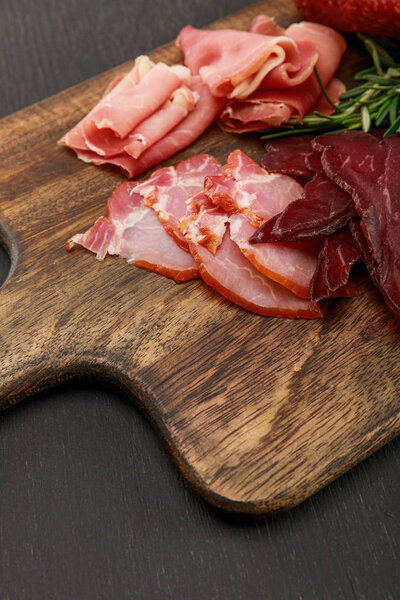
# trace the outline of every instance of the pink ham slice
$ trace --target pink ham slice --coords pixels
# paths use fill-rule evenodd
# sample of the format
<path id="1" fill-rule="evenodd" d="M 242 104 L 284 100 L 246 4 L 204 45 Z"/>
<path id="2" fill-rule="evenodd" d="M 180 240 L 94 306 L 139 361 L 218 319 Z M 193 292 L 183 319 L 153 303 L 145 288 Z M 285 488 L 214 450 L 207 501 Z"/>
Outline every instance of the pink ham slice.
<path id="1" fill-rule="evenodd" d="M 185 54 L 185 63 L 191 70 L 193 74 L 199 74 L 207 84 L 214 96 L 230 98 L 246 98 L 260 87 L 270 86 L 269 79 L 272 78 L 272 85 L 284 86 L 297 84 L 309 77 L 318 58 L 317 52 L 313 43 L 306 39 L 295 41 L 288 36 L 264 35 L 257 33 L 226 29 L 210 31 L 199 30 L 187 25 L 181 32 L 177 40 L 177 44 Z"/>
<path id="2" fill-rule="evenodd" d="M 285 30 L 276 24 L 275 19 L 266 15 L 261 14 L 254 19 L 250 28 L 250 33 L 256 33 L 264 35 L 274 35 L 278 36 L 281 35 L 285 35 Z"/>
<path id="3" fill-rule="evenodd" d="M 226 298 L 251 311 L 266 316 L 275 316 L 293 318 L 299 317 L 313 319 L 321 317 L 322 313 L 318 304 L 299 298 L 283 287 L 261 274 L 244 256 L 230 236 L 230 226 L 226 223 L 227 215 L 219 208 L 205 206 L 199 213 L 198 218 L 190 222 L 189 227 L 185 230 L 189 243 L 190 251 L 198 264 L 201 276 L 206 283 Z M 221 240 L 214 254 L 203 244 L 207 236 L 207 229 L 211 232 L 219 231 Z"/>
<path id="4" fill-rule="evenodd" d="M 108 254 L 115 254 L 124 258 L 131 264 L 173 279 L 178 283 L 200 276 L 195 262 L 190 254 L 181 250 L 165 231 L 154 212 L 149 208 L 143 205 L 142 197 L 134 192 L 135 182 L 128 182 L 120 185 L 114 192 L 108 201 L 107 210 L 107 217 L 100 217 L 92 227 L 84 234 L 77 234 L 68 241 L 67 249 L 71 250 L 76 243 L 97 254 L 97 259 L 102 260 Z"/>
<path id="5" fill-rule="evenodd" d="M 291 201 L 299 197 L 303 191 L 302 186 L 293 179 L 287 176 L 268 173 L 248 156 L 240 150 L 234 150 L 229 156 L 226 164 L 223 169 L 223 176 L 217 176 L 205 177 L 204 190 L 212 199 L 215 204 L 222 207 L 229 214 L 244 212 L 249 215 L 252 225 L 256 227 L 276 214 L 281 212 Z"/>
<path id="6" fill-rule="evenodd" d="M 169 99 L 157 110 L 147 118 L 140 123 L 129 135 L 123 138 L 118 137 L 109 129 L 99 130 L 97 134 L 98 140 L 97 147 L 90 143 L 88 137 L 86 137 L 86 144 L 90 149 L 101 157 L 110 158 L 125 153 L 133 158 L 137 158 L 149 147 L 165 136 L 171 130 L 185 118 L 194 107 L 198 98 L 187 86 L 182 86 L 174 91 Z"/>
<path id="7" fill-rule="evenodd" d="M 86 139 L 90 149 L 97 151 L 97 147 L 101 149 L 102 139 L 102 129 L 107 129 L 114 133 L 118 138 L 125 138 L 136 126 L 162 106 L 176 89 L 181 86 L 183 81 L 186 82 L 190 81 L 190 73 L 180 65 L 170 67 L 162 63 L 158 63 L 148 71 L 138 84 L 124 91 L 118 91 L 118 84 L 106 100 L 86 119 L 84 127 Z"/>
<path id="8" fill-rule="evenodd" d="M 308 78 L 292 87 L 278 87 L 266 89 L 260 88 L 243 100 L 235 99 L 229 102 L 220 116 L 220 124 L 226 131 L 239 133 L 279 126 L 293 116 L 301 118 L 310 111 L 319 100 L 322 91 L 313 72 Z M 298 44 L 306 40 L 310 41 L 315 45 L 318 55 L 317 67 L 322 81 L 331 96 L 333 101 L 337 101 L 338 97 L 344 90 L 342 84 L 336 80 L 332 80 L 346 47 L 343 37 L 332 29 L 318 24 L 305 22 L 291 25 L 285 33 Z M 269 77 L 271 82 L 273 73 Z"/>
<path id="9" fill-rule="evenodd" d="M 303 189 L 296 181 L 287 176 L 269 174 L 240 150 L 235 150 L 228 158 L 227 164 L 223 168 L 224 176 L 210 176 L 205 179 L 204 192 L 209 195 L 214 204 L 226 211 L 231 217 L 231 236 L 248 260 L 261 272 L 303 298 L 309 298 L 309 286 L 317 264 L 319 244 L 286 244 L 266 243 L 260 246 L 251 244 L 247 241 L 256 231 L 256 227 L 278 214 L 294 200 L 302 195 Z"/>
<path id="10" fill-rule="evenodd" d="M 304 243 L 301 248 L 295 244 L 267 243 L 254 245 L 249 243 L 249 239 L 255 231 L 246 215 L 236 214 L 229 217 L 231 238 L 238 246 L 246 258 L 262 273 L 291 291 L 298 296 L 306 299 L 310 299 L 310 284 L 317 266 L 317 249 L 314 244 L 310 244 L 308 249 Z"/>
<path id="11" fill-rule="evenodd" d="M 206 175 L 221 174 L 222 166 L 212 155 L 200 154 L 181 162 L 177 165 L 156 170 L 145 182 L 137 184 L 133 191 L 142 195 L 147 206 L 151 206 L 164 226 L 167 233 L 172 236 L 175 241 L 180 247 L 188 252 L 188 245 L 180 229 L 180 219 L 186 215 L 186 199 L 203 190 L 203 183 Z"/>
<path id="12" fill-rule="evenodd" d="M 193 111 L 165 136 L 142 153 L 139 158 L 135 159 L 124 153 L 108 158 L 101 157 L 93 152 L 81 150 L 76 153 L 80 159 L 86 162 L 91 162 L 97 165 L 111 164 L 121 168 L 128 177 L 132 178 L 173 155 L 188 146 L 205 131 L 220 112 L 225 103 L 225 99 L 218 99 L 213 97 L 200 77 L 192 77 L 190 88 L 192 92 L 198 94 L 199 98 Z"/>

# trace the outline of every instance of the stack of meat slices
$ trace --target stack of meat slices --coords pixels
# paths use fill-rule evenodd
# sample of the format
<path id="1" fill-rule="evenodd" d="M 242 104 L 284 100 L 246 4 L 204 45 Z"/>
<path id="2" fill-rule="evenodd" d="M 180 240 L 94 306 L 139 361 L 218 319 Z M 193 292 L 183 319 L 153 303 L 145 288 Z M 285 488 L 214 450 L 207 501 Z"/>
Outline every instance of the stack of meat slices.
<path id="1" fill-rule="evenodd" d="M 157 170 L 145 182 L 127 182 L 119 186 L 108 201 L 107 216 L 99 219 L 86 233 L 74 235 L 68 243 L 69 250 L 77 243 L 97 254 L 97 258 L 103 259 L 107 253 L 120 255 L 132 264 L 170 277 L 179 282 L 201 276 L 205 282 L 228 299 L 258 314 L 269 316 L 320 318 L 322 314 L 319 305 L 310 299 L 309 286 L 317 264 L 317 257 L 320 244 L 316 242 L 249 244 L 247 239 L 255 232 L 258 225 L 284 209 L 303 192 L 301 185 L 286 175 L 269 174 L 241 151 L 237 150 L 230 155 L 224 168 L 210 155 L 197 155 L 175 166 Z"/>
<path id="2" fill-rule="evenodd" d="M 345 131 L 316 137 L 308 136 L 284 139 L 268 144 L 263 163 L 268 170 L 297 176 L 313 178 L 305 187 L 302 195 L 279 214 L 264 223 L 252 237 L 251 242 L 255 243 L 323 240 L 318 260 L 318 266 L 311 283 L 311 297 L 315 300 L 328 297 L 356 295 L 357 289 L 348 280 L 350 270 L 355 261 L 362 256 L 372 279 L 383 295 L 389 308 L 400 322 L 400 252 L 399 248 L 400 216 L 400 186 L 397 165 L 400 158 L 400 135 L 392 135 L 382 140 L 382 133 L 378 130 L 370 134 L 358 131 Z"/>
<path id="3" fill-rule="evenodd" d="M 75 126 L 59 140 L 59 144 L 71 148 L 81 160 L 99 165 L 110 164 L 118 166 L 131 178 L 175 153 L 188 145 L 200 136 L 222 109 L 224 101 L 213 97 L 200 77 L 191 75 L 190 70 L 182 65 L 168 66 L 162 62 L 155 64 L 146 56 L 140 56 L 135 61 L 134 67 L 123 77 L 113 82 L 97 105 Z"/>

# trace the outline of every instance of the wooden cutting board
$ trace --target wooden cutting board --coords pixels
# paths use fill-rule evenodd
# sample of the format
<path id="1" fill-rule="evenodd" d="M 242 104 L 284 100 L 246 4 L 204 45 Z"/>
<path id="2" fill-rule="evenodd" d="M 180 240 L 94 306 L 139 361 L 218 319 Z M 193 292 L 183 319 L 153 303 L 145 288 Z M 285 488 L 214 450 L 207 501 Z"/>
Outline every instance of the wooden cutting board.
<path id="1" fill-rule="evenodd" d="M 163 277 L 129 266 L 121 259 L 109 257 L 102 263 L 80 248 L 68 254 L 64 243 L 74 233 L 87 229 L 105 210 L 106 199 L 123 177 L 110 169 L 100 169 L 80 162 L 71 151 L 57 147 L 55 141 L 90 109 L 113 77 L 126 71 L 130 62 L 32 106 L 0 121 L 0 236 L 12 259 L 11 273 L 0 293 L 0 405 L 4 408 L 43 388 L 76 378 L 102 381 L 131 395 L 162 436 L 185 479 L 209 501 L 223 509 L 265 515 L 293 507 L 398 434 L 400 422 L 398 328 L 379 294 L 360 271 L 361 297 L 327 304 L 325 319 L 318 321 L 296 321 L 259 317 L 229 303 L 199 281 L 178 285 Z M 232 149 L 239 147 L 258 160 L 264 152 L 258 137 L 225 135 L 215 126 L 187 150 L 169 160 L 166 165 L 206 150 L 223 162 Z M 247 28 L 254 16 L 263 11 L 276 17 L 284 27 L 299 18 L 290 0 L 274 1 L 264 1 L 211 26 Z M 180 61 L 180 53 L 173 43 L 151 52 L 152 60 Z M 354 48 L 346 59 L 342 72 L 345 79 L 363 63 L 362 55 Z"/>

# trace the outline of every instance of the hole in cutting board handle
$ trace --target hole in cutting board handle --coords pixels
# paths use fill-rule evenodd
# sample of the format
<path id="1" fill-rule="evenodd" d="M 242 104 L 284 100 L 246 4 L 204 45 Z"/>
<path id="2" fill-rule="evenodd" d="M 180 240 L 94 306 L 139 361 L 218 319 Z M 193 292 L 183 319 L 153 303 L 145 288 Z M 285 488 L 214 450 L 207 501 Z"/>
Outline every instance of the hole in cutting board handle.
<path id="1" fill-rule="evenodd" d="M 18 254 L 17 249 L 17 245 L 5 227 L 0 224 L 0 290 L 13 273 L 13 272 L 17 263 Z"/>

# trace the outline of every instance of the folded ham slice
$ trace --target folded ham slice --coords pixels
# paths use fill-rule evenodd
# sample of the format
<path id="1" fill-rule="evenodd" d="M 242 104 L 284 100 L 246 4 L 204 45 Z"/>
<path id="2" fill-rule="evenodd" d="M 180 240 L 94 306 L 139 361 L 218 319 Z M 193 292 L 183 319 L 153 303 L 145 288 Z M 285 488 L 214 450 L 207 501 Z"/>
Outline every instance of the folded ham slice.
<path id="1" fill-rule="evenodd" d="M 128 177 L 132 178 L 176 153 L 189 145 L 203 133 L 221 111 L 226 99 L 216 98 L 212 96 L 206 84 L 198 77 L 192 77 L 190 87 L 193 93 L 198 95 L 198 100 L 193 110 L 176 126 L 166 135 L 147 149 L 136 159 L 125 153 L 118 154 L 109 158 L 102 157 L 93 152 L 86 150 L 76 150 L 78 156 L 81 160 L 98 165 L 111 164 L 120 167 Z"/>
<path id="2" fill-rule="evenodd" d="M 220 116 L 220 124 L 227 131 L 239 133 L 278 126 L 295 116 L 301 119 L 304 115 L 313 110 L 313 106 L 318 102 L 321 95 L 321 89 L 313 71 L 305 79 L 296 81 L 296 86 L 278 86 L 279 77 L 274 81 L 275 70 L 269 76 L 270 88 L 260 87 L 244 99 L 234 99 L 229 102 Z M 337 102 L 340 94 L 344 91 L 344 87 L 337 79 L 332 80 L 346 47 L 343 37 L 331 28 L 312 23 L 304 22 L 291 25 L 284 33 L 298 45 L 306 41 L 314 43 L 318 58 L 316 65 L 322 81 L 333 101 Z M 331 112 L 331 107 L 318 106 L 326 112 Z"/>
<path id="3" fill-rule="evenodd" d="M 283 287 L 260 273 L 253 266 L 244 256 L 237 245 L 231 238 L 228 217 L 222 209 L 205 203 L 198 213 L 197 218 L 186 221 L 185 231 L 189 244 L 190 251 L 198 264 L 201 276 L 206 283 L 226 298 L 247 309 L 260 315 L 294 318 L 300 317 L 312 319 L 322 317 L 318 304 L 299 298 Z M 214 234 L 218 231 L 221 238 L 215 253 L 211 252 L 205 243 L 207 232 Z"/>
<path id="4" fill-rule="evenodd" d="M 185 54 L 185 63 L 195 75 L 199 74 L 208 85 L 213 95 L 241 99 L 247 98 L 251 93 L 261 87 L 296 85 L 309 77 L 319 56 L 313 43 L 306 39 L 296 42 L 288 36 L 264 35 L 257 33 L 226 29 L 210 31 L 196 29 L 187 25 L 180 33 L 176 43 Z"/>
<path id="5" fill-rule="evenodd" d="M 144 203 L 153 208 L 168 234 L 172 236 L 176 243 L 184 250 L 189 251 L 187 241 L 179 229 L 180 219 L 186 215 L 186 200 L 203 189 L 204 176 L 220 174 L 223 166 L 211 155 L 203 154 L 198 154 L 173 166 L 156 170 L 149 179 L 136 185 L 134 191 L 144 196 Z"/>
<path id="6" fill-rule="evenodd" d="M 97 259 L 102 260 L 107 254 L 120 256 L 126 259 L 129 263 L 147 270 L 159 273 L 173 279 L 178 283 L 199 276 L 198 268 L 191 255 L 179 248 L 174 241 L 165 231 L 153 210 L 145 206 L 140 195 L 134 192 L 135 182 L 127 182 L 119 185 L 110 198 L 107 205 L 107 216 L 99 218 L 93 226 L 85 233 L 74 235 L 68 242 L 67 249 L 71 250 L 76 243 L 97 254 Z"/>

